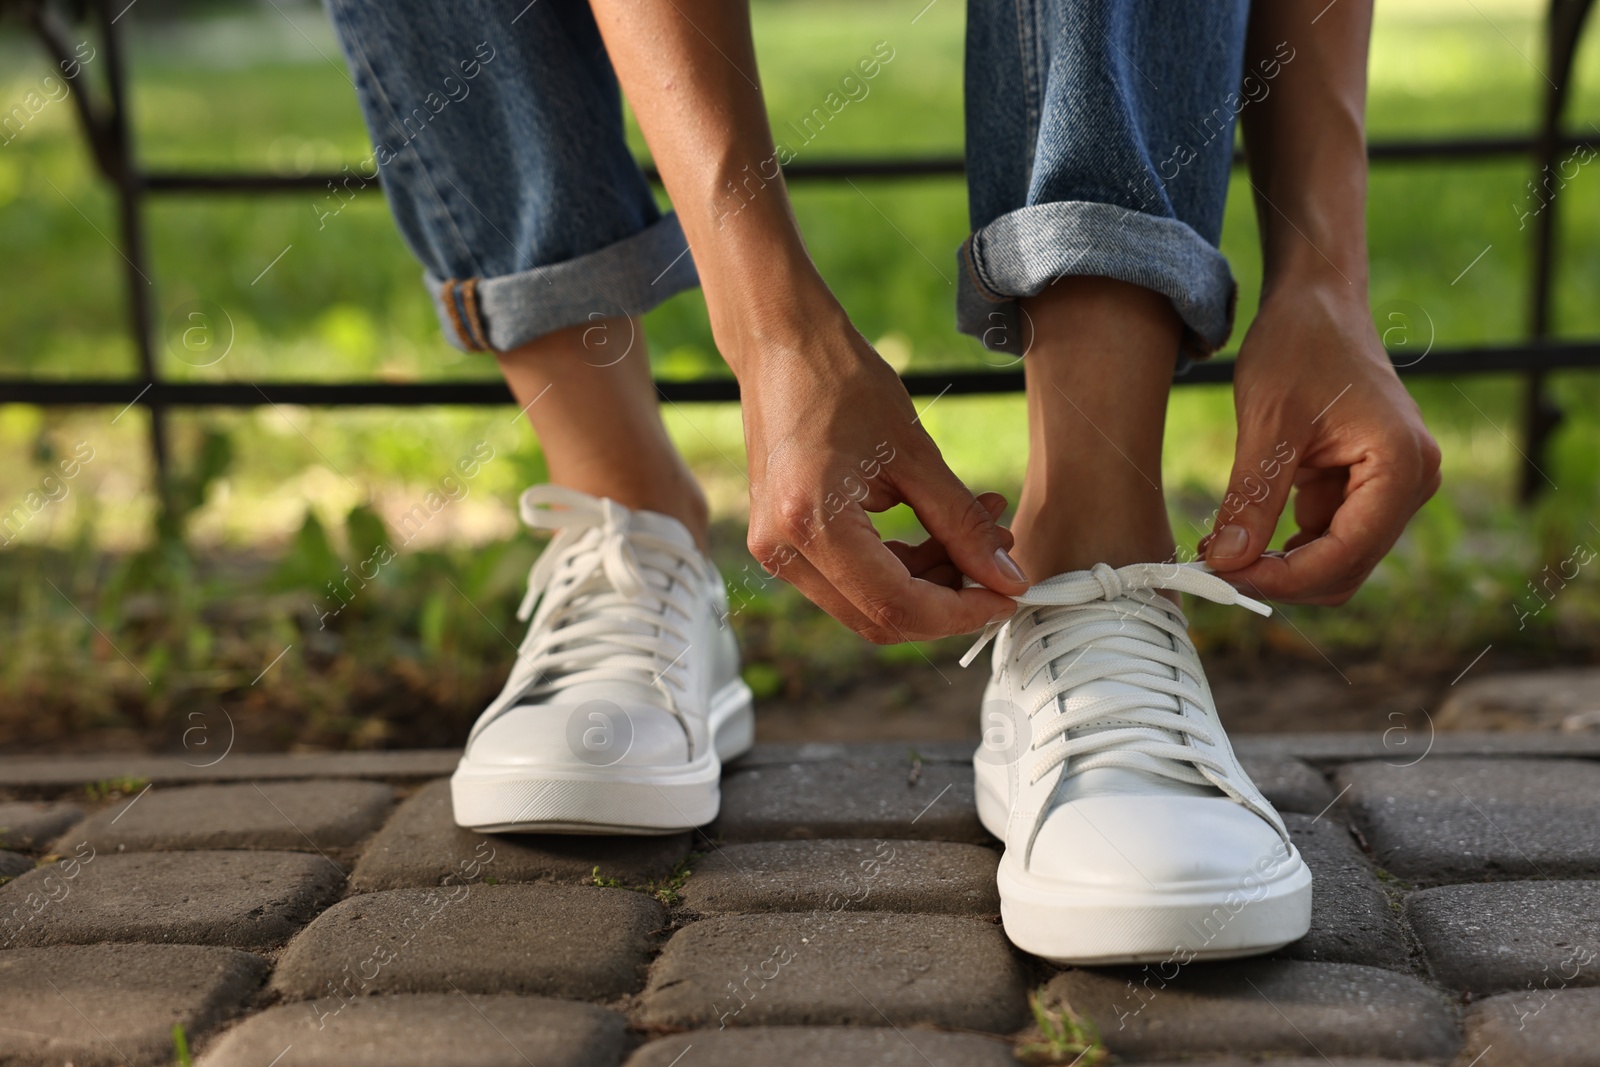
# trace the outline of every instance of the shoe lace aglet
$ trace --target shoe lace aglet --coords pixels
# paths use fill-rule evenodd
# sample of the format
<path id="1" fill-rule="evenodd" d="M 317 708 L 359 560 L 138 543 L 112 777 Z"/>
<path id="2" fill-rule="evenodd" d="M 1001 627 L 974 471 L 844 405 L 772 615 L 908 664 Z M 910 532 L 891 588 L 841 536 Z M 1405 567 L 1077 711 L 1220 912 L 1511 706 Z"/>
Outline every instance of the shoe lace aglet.
<path id="1" fill-rule="evenodd" d="M 1010 620 L 1004 620 L 987 624 L 977 640 L 959 660 L 959 665 L 964 668 L 970 665 L 989 642 L 993 640 L 1000 631 Z"/>
<path id="2" fill-rule="evenodd" d="M 1234 603 L 1247 609 L 1263 617 L 1270 617 L 1273 613 L 1273 607 L 1263 602 L 1235 592 Z"/>

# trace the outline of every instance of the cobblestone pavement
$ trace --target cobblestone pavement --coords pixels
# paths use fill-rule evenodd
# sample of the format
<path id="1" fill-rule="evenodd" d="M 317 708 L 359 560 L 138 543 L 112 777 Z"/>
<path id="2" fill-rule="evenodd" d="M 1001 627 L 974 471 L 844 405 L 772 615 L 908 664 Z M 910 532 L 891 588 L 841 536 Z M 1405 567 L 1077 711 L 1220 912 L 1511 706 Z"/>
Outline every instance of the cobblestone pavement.
<path id="1" fill-rule="evenodd" d="M 1600 738 L 1439 734 L 1428 751 L 1399 754 L 1380 739 L 1349 734 L 1239 738 L 1245 766 L 1282 811 L 1316 878 L 1312 932 L 1269 959 L 1089 970 L 1058 968 L 1014 951 L 997 925 L 996 848 L 973 816 L 969 745 L 763 745 L 727 770 L 723 817 L 698 832 L 650 838 L 488 837 L 452 825 L 446 780 L 456 754 L 442 751 L 313 756 L 233 756 L 203 768 L 174 757 L 8 758 L 0 769 L 0 1063 L 97 1065 L 176 1063 L 175 1026 L 203 1067 L 442 1064 L 669 1067 L 778 1063 L 931 1067 L 1075 1061 L 1039 1031 L 1030 995 L 1050 1022 L 1074 1015 L 1093 1022 L 1103 1044 L 1081 1062 L 1325 1064 L 1600 1065 Z"/>

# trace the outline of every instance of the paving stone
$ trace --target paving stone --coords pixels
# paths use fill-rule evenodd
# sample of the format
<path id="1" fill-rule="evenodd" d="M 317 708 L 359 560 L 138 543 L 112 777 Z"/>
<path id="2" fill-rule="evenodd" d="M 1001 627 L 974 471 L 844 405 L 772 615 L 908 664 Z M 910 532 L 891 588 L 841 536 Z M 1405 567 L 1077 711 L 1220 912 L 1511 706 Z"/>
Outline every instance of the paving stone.
<path id="1" fill-rule="evenodd" d="M 1293 841 L 1313 873 L 1312 922 L 1308 935 L 1281 950 L 1279 955 L 1295 959 L 1368 964 L 1399 970 L 1411 970 L 1411 956 L 1398 915 L 1368 861 L 1353 840 L 1347 827 L 1332 814 L 1318 818 L 1290 813 L 1284 816 Z"/>
<path id="2" fill-rule="evenodd" d="M 0 889 L 0 915 L 27 914 L 31 920 L 15 931 L 14 945 L 41 945 L 136 941 L 263 948 L 281 944 L 340 896 L 345 881 L 342 871 L 320 856 L 301 853 L 252 851 L 205 851 L 173 853 L 137 853 L 98 855 L 88 863 L 74 864 L 75 877 L 69 877 L 66 864 L 52 864 L 35 870 Z M 46 903 L 37 913 L 23 905 L 30 897 Z M 0 919 L 1 941 L 13 935 L 5 919 Z"/>
<path id="3" fill-rule="evenodd" d="M 751 767 L 726 773 L 722 785 L 722 812 L 716 826 L 723 840 L 731 842 L 806 838 L 913 839 L 984 843 L 991 839 L 977 819 L 971 765 L 939 762 L 923 763 L 912 781 L 913 764 L 903 760 L 853 759 L 799 762 Z"/>
<path id="4" fill-rule="evenodd" d="M 1418 884 L 1538 877 L 1557 878 L 1600 876 L 1600 819 L 1595 818 L 1595 798 L 1600 795 L 1600 764 L 1576 760 L 1441 758 L 1435 756 L 1407 768 L 1367 762 L 1340 768 L 1336 784 L 1351 786 L 1347 799 L 1352 816 L 1365 834 L 1379 866 Z"/>
<path id="5" fill-rule="evenodd" d="M 1286 757 L 1248 754 L 1239 757 L 1243 768 L 1269 802 L 1282 813 L 1296 812 L 1315 816 L 1322 813 L 1334 801 L 1334 794 L 1321 774 L 1302 760 Z"/>
<path id="6" fill-rule="evenodd" d="M 129 776 L 155 782 L 156 786 L 221 782 L 353 778 L 389 781 L 424 781 L 451 774 L 460 758 L 459 748 L 291 754 L 235 754 L 209 767 L 186 762 L 193 757 L 133 754 L 49 756 L 0 756 L 0 789 L 75 790 L 88 782 Z M 1392 739 L 1387 746 L 1380 731 L 1238 735 L 1231 740 L 1241 759 L 1256 755 L 1300 758 L 1320 766 L 1367 759 L 1403 760 Z M 1437 733 L 1430 756 L 1536 756 L 1600 758 L 1600 729 L 1578 733 L 1488 732 Z M 966 742 L 757 744 L 751 753 L 729 764 L 733 768 L 808 759 L 839 759 L 868 746 L 884 746 L 885 758 L 902 759 L 913 748 L 928 762 L 969 763 L 977 741 Z"/>
<path id="7" fill-rule="evenodd" d="M 1326 769 L 1351 761 L 1382 760 L 1397 764 L 1413 762 L 1417 756 L 1405 754 L 1422 736 L 1401 745 L 1399 735 L 1384 737 L 1385 731 L 1239 735 L 1232 739 L 1237 754 L 1294 756 Z M 1460 733 L 1434 731 L 1428 758 L 1475 756 L 1502 758 L 1537 757 L 1576 758 L 1600 758 L 1600 731 L 1564 734 L 1469 731 Z"/>
<path id="8" fill-rule="evenodd" d="M 921 1023 L 1005 1033 L 1020 1025 L 1027 1011 L 1022 968 L 998 925 L 966 917 L 839 912 L 720 916 L 690 924 L 671 938 L 651 971 L 650 982 L 640 1002 L 640 1017 L 645 1027 L 800 1025 L 904 1025 Z"/>
<path id="9" fill-rule="evenodd" d="M 0 1063 L 84 1067 L 170 1064 L 173 1060 L 172 1027 L 180 1023 L 191 1041 L 237 1010 L 259 986 L 269 966 L 259 957 L 227 948 L 171 945 L 96 945 L 16 949 L 0 952 Z"/>
<path id="10" fill-rule="evenodd" d="M 983 846 L 943 842 L 824 840 L 726 844 L 699 858 L 680 895 L 691 912 L 808 912 L 814 909 L 831 910 L 846 900 L 851 911 L 999 915 L 996 879 L 998 853 Z"/>
<path id="11" fill-rule="evenodd" d="M 83 817 L 83 810 L 75 804 L 16 801 L 0 802 L 0 848 L 22 851 L 39 851 Z"/>
<path id="12" fill-rule="evenodd" d="M 157 789 L 169 784 L 306 779 L 363 778 L 382 780 L 425 780 L 452 773 L 461 756 L 460 748 L 290 754 L 254 754 L 234 752 L 218 762 L 195 761 L 193 756 L 132 754 L 0 757 L 0 788 L 45 789 L 77 789 L 85 783 L 130 777 L 156 783 Z"/>
<path id="13" fill-rule="evenodd" d="M 1018 1067 L 1008 1042 L 972 1034 L 943 1033 L 914 1027 L 890 1028 L 878 1026 L 869 1028 L 812 1027 L 760 1027 L 694 1031 L 655 1040 L 641 1047 L 626 1062 L 625 1067 L 748 1067 L 752 1064 L 826 1065 L 830 1067 Z M 693 1057 L 684 1055 L 692 1047 Z"/>
<path id="14" fill-rule="evenodd" d="M 335 850 L 351 847 L 381 824 L 392 803 L 394 790 L 386 784 L 361 781 L 302 781 L 155 788 L 94 815 L 72 833 L 72 840 L 89 840 L 98 851 L 251 848 L 302 851 Z"/>
<path id="15" fill-rule="evenodd" d="M 1486 675 L 1451 688 L 1448 697 L 1433 718 L 1441 730 L 1562 731 L 1569 733 L 1600 730 L 1600 668 L 1528 671 Z"/>
<path id="16" fill-rule="evenodd" d="M 1253 1058 L 1207 1058 L 1203 1060 L 1164 1061 L 1159 1064 L 1141 1060 L 1138 1067 L 1430 1067 L 1423 1061 L 1398 1061 L 1386 1058 L 1358 1057 L 1300 1057 L 1284 1058 L 1275 1056 L 1265 1060 Z M 1481 1067 L 1495 1067 L 1490 1063 L 1484 1063 Z"/>
<path id="17" fill-rule="evenodd" d="M 654 933 L 665 925 L 665 911 L 651 896 L 620 889 L 547 885 L 461 885 L 446 889 L 401 889 L 349 897 L 322 914 L 287 947 L 274 974 L 273 987 L 291 998 L 323 998 L 325 1011 L 351 997 L 381 993 L 443 992 L 545 994 L 588 1000 L 609 997 L 639 989 L 648 955 L 655 946 Z"/>
<path id="18" fill-rule="evenodd" d="M 546 882 L 591 883 L 594 870 L 630 885 L 666 877 L 689 853 L 690 833 L 642 837 L 570 835 L 484 834 L 457 827 L 453 818 L 448 779 L 431 782 L 405 801 L 363 851 L 352 875 L 352 884 L 361 891 L 444 885 L 488 877 L 498 882 Z"/>
<path id="19" fill-rule="evenodd" d="M 32 869 L 35 864 L 34 859 L 14 852 L 0 851 L 0 885 Z"/>
<path id="20" fill-rule="evenodd" d="M 621 1015 L 592 1005 L 534 997 L 451 994 L 402 995 L 362 998 L 339 1010 L 319 1012 L 307 1003 L 281 1005 L 246 1020 L 222 1035 L 200 1060 L 201 1067 L 263 1067 L 279 1049 L 294 1049 L 277 1067 L 438 1067 L 443 1064 L 470 1064 L 481 1067 L 615 1067 L 627 1049 L 626 1022 Z"/>
<path id="21" fill-rule="evenodd" d="M 1429 1060 L 1449 1058 L 1459 1042 L 1453 1013 L 1444 996 L 1417 979 L 1382 969 L 1346 964 L 1275 960 L 1177 964 L 1155 971 L 1126 968 L 1064 971 L 1045 988 L 1047 1005 L 1065 1001 L 1094 1021 L 1107 1048 L 1117 1055 L 1136 1060 L 1214 1056 L 1288 1055 L 1312 1058 L 1343 1056 Z"/>
<path id="22" fill-rule="evenodd" d="M 1472 1004 L 1465 1017 L 1467 1038 L 1460 1062 L 1477 1062 L 1483 1067 L 1507 1065 L 1529 1065 L 1533 1067 L 1600 1067 L 1600 989 L 1569 988 L 1538 994 L 1525 991 L 1494 996 Z"/>
<path id="23" fill-rule="evenodd" d="M 1531 882 L 1465 884 L 1426 889 L 1412 894 L 1406 902 L 1406 915 L 1423 947 L 1435 978 L 1449 986 L 1480 995 L 1532 987 L 1600 985 L 1600 881 L 1537 881 Z"/>
<path id="24" fill-rule="evenodd" d="M 908 770 L 914 757 L 924 763 L 954 763 L 970 767 L 978 741 L 894 742 L 800 742 L 756 743 L 748 752 L 727 764 L 729 768 L 781 765 L 797 762 L 829 762 L 839 760 L 905 765 Z"/>

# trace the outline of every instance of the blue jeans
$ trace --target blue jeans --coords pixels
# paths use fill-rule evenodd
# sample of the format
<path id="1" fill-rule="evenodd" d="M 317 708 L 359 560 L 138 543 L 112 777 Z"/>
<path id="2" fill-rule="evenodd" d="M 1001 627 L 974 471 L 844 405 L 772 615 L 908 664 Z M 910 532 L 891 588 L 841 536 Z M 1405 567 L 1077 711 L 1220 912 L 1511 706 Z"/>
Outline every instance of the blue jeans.
<path id="1" fill-rule="evenodd" d="M 508 350 L 550 332 L 612 316 L 639 315 L 699 281 L 676 216 L 662 213 L 624 140 L 620 92 L 586 0 L 540 0 L 525 7 L 500 0 L 325 0 L 355 81 L 382 183 L 403 235 L 421 262 L 447 337 L 465 350 Z M 1029 340 L 1017 303 L 1066 275 L 1110 276 L 1166 294 L 1186 324 L 1184 352 L 1202 356 L 1223 345 L 1231 329 L 1236 284 L 1218 248 L 1239 97 L 1248 0 L 969 0 L 966 57 L 966 152 L 972 234 L 959 251 L 958 325 L 993 349 L 1021 353 Z"/>

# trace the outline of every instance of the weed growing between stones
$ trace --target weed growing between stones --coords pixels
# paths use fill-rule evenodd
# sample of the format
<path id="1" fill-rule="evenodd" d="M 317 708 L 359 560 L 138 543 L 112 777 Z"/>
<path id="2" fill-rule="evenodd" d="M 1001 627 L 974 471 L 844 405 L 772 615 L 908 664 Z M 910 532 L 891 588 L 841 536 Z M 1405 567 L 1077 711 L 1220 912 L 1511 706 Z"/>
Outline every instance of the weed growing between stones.
<path id="1" fill-rule="evenodd" d="M 1385 893 L 1391 910 L 1397 914 L 1403 913 L 1404 907 L 1404 894 L 1415 888 L 1412 884 L 1380 867 L 1374 867 L 1374 873 Z"/>
<path id="2" fill-rule="evenodd" d="M 1031 991 L 1028 998 L 1038 1035 L 1037 1039 L 1025 1041 L 1015 1049 L 1015 1054 L 1022 1062 L 1040 1067 L 1071 1064 L 1075 1067 L 1098 1067 L 1108 1061 L 1109 1054 L 1101 1043 L 1094 1024 L 1080 1015 L 1063 999 L 1055 1009 L 1046 1006 L 1040 991 Z"/>
<path id="3" fill-rule="evenodd" d="M 83 787 L 83 792 L 89 801 L 95 803 L 119 799 L 123 797 L 137 794 L 149 784 L 149 779 L 126 776 L 86 783 Z"/>
<path id="4" fill-rule="evenodd" d="M 683 888 L 692 872 L 691 863 L 701 854 L 693 853 L 678 863 L 671 873 L 658 880 L 649 880 L 639 884 L 628 884 L 617 878 L 601 875 L 599 865 L 592 869 L 592 884 L 600 887 L 615 888 L 644 893 L 653 897 L 665 906 L 673 906 L 680 903 L 679 891 Z"/>

